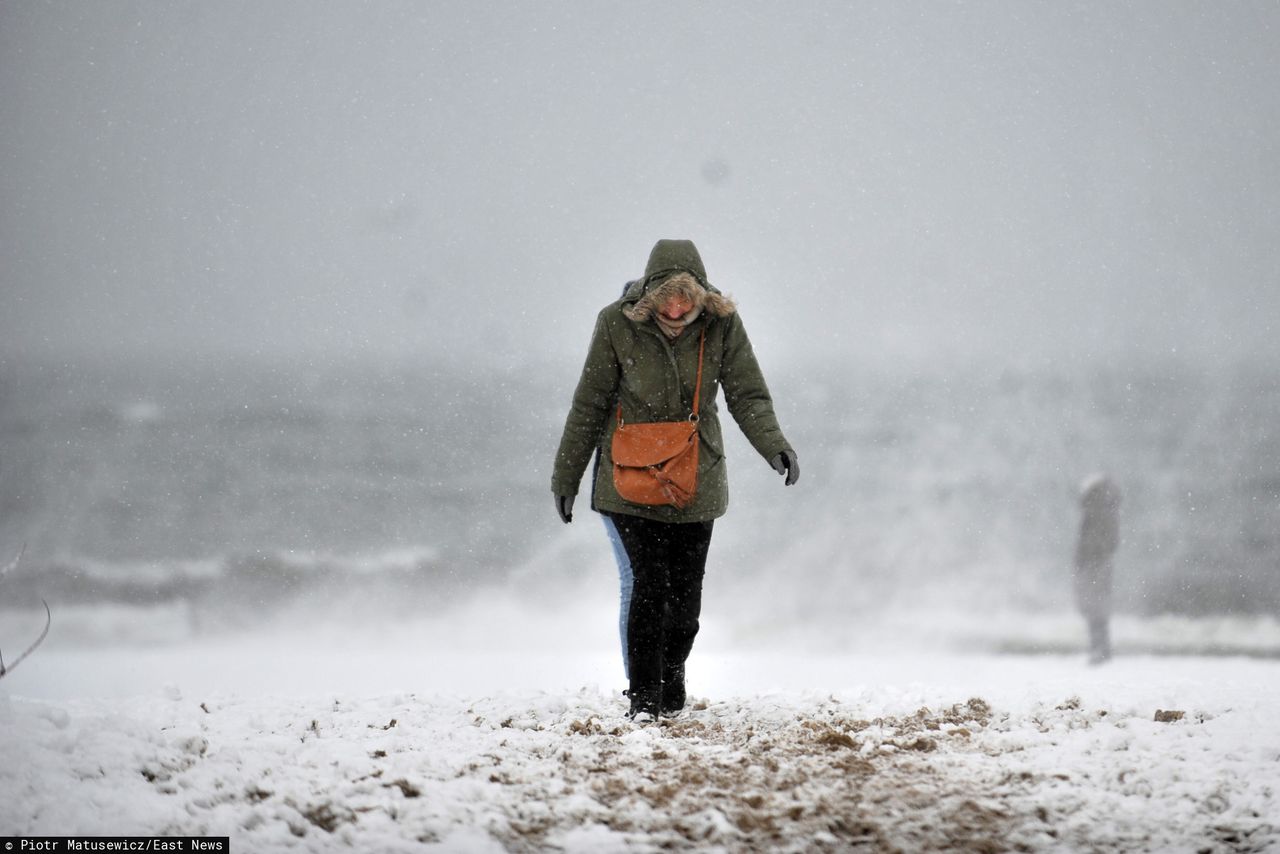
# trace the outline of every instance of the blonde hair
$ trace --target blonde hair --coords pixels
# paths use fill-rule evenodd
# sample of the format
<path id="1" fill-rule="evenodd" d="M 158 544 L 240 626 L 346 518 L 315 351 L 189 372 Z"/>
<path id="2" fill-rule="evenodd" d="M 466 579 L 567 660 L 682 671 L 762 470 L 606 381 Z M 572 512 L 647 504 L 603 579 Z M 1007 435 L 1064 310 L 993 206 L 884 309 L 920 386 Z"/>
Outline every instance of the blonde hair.
<path id="1" fill-rule="evenodd" d="M 634 304 L 623 308 L 623 314 L 635 322 L 647 322 L 671 297 L 683 297 L 689 300 L 695 308 L 699 308 L 716 317 L 725 317 L 735 313 L 736 307 L 731 297 L 709 290 L 693 274 L 683 271 L 677 271 L 660 280 L 656 285 L 651 285 L 645 294 Z"/>

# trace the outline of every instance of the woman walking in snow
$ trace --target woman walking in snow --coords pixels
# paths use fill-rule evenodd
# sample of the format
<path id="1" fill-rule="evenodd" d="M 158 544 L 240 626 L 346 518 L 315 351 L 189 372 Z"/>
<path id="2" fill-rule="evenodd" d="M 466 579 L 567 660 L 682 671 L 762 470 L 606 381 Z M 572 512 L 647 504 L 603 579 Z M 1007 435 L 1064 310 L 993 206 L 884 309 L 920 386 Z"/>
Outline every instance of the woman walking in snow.
<path id="1" fill-rule="evenodd" d="M 568 524 L 581 478 L 595 449 L 601 450 L 601 466 L 594 484 L 591 507 L 611 519 L 630 561 L 633 583 L 627 635 L 631 717 L 676 713 L 685 706 L 685 664 L 698 630 L 703 576 L 714 521 L 727 510 L 728 486 L 716 397 L 722 387 L 728 409 L 754 448 L 792 485 L 800 477 L 796 453 L 778 426 L 770 395 L 734 303 L 709 284 L 697 248 L 688 240 L 659 240 L 651 251 L 644 275 L 599 314 L 555 460 L 552 487 L 558 514 Z M 675 434 L 689 435 L 688 444 L 672 445 Z"/>

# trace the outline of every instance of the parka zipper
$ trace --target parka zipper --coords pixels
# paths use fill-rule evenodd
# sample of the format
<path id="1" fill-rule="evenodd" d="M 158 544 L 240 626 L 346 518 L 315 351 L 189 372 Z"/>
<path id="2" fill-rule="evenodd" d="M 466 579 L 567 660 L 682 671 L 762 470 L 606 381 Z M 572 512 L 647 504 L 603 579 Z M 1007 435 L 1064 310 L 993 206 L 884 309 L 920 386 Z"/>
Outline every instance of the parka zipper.
<path id="1" fill-rule="evenodd" d="M 676 380 L 676 387 L 680 408 L 684 410 L 683 388 L 679 371 L 678 362 L 676 358 L 674 342 L 666 337 L 660 330 L 654 329 L 652 331 L 659 339 L 666 352 Z M 691 331 L 687 327 L 679 338 L 683 338 Z M 704 317 L 701 322 L 705 325 L 707 322 Z"/>

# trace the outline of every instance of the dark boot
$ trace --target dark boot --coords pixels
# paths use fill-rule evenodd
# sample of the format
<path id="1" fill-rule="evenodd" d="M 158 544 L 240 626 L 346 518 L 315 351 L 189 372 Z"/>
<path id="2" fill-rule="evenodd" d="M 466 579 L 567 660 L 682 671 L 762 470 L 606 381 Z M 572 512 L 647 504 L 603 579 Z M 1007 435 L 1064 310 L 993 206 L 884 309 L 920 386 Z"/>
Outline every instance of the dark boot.
<path id="1" fill-rule="evenodd" d="M 651 690 L 638 690 L 634 688 L 629 691 L 630 706 L 628 717 L 639 722 L 647 722 L 647 720 L 656 720 L 661 710 L 661 689 Z"/>
<path id="2" fill-rule="evenodd" d="M 634 721 L 641 717 L 646 716 L 657 720 L 658 714 L 662 709 L 662 686 L 658 686 L 641 688 L 632 682 L 631 689 L 627 691 L 627 697 L 631 699 L 631 711 L 627 711 L 627 717 Z"/>
<path id="3" fill-rule="evenodd" d="M 662 688 L 661 713 L 665 715 L 673 715 L 681 711 L 686 704 L 685 669 L 684 664 L 670 666 L 664 675 Z"/>

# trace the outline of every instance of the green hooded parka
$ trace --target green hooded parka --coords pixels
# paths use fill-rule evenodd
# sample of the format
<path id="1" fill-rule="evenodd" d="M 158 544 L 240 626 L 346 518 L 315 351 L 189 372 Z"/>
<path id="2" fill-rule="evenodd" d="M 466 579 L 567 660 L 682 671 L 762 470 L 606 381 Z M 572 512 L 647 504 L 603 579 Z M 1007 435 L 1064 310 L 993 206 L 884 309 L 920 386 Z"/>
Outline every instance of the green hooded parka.
<path id="1" fill-rule="evenodd" d="M 741 319 L 730 301 L 708 284 L 699 254 L 691 241 L 661 240 L 654 246 L 643 278 L 631 284 L 622 297 L 599 312 L 586 359 L 556 455 L 551 485 L 553 494 L 573 496 L 596 448 L 602 455 L 591 504 L 594 510 L 675 523 L 709 521 L 725 514 L 728 504 L 728 485 L 723 441 L 716 400 L 721 387 L 730 413 L 756 451 L 767 461 L 782 452 L 792 450 L 775 417 L 772 400 Z M 625 422 L 682 421 L 690 415 L 698 366 L 699 338 L 706 331 L 699 419 L 699 470 L 696 498 L 686 507 L 637 505 L 620 498 L 613 485 L 610 449 L 619 405 Z M 708 293 L 701 314 L 674 340 L 668 339 L 652 319 L 637 321 L 627 315 L 644 315 L 651 308 L 653 290 L 670 274 L 682 271 L 691 273 Z"/>

